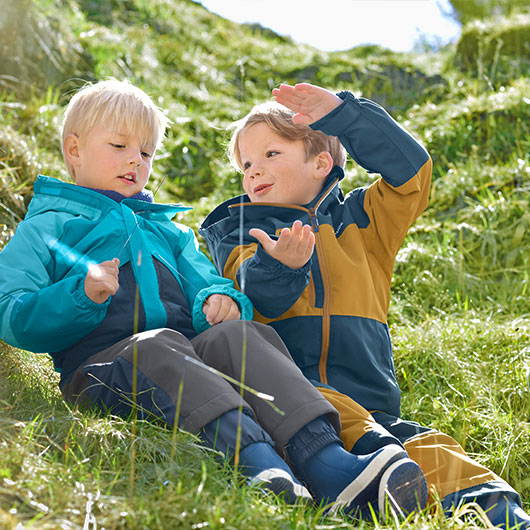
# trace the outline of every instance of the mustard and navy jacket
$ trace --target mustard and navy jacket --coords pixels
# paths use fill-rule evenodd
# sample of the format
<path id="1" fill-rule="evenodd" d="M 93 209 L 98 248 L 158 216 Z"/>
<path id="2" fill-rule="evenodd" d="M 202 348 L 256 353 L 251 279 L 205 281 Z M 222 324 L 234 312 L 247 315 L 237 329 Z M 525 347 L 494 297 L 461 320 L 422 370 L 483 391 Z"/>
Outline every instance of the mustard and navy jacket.
<path id="1" fill-rule="evenodd" d="M 302 372 L 318 386 L 327 386 L 349 396 L 369 410 L 379 410 L 398 417 L 400 409 L 400 391 L 396 380 L 387 318 L 391 281 L 395 257 L 409 228 L 427 205 L 431 174 L 431 160 L 424 148 L 377 104 L 364 98 L 357 98 L 349 92 L 340 92 L 342 104 L 310 126 L 329 135 L 337 136 L 355 161 L 371 173 L 382 175 L 370 187 L 355 189 L 344 197 L 339 184 L 345 173 L 336 165 L 329 175 L 320 194 L 307 205 L 250 202 L 246 194 L 221 203 L 206 219 L 200 230 L 208 245 L 217 268 L 252 300 L 255 310 L 254 319 L 273 326 L 285 343 Z M 296 218 L 311 226 L 316 238 L 315 252 L 307 264 L 299 270 L 291 269 L 269 256 L 249 233 L 250 228 L 260 228 L 275 238 L 284 227 L 291 227 Z"/>

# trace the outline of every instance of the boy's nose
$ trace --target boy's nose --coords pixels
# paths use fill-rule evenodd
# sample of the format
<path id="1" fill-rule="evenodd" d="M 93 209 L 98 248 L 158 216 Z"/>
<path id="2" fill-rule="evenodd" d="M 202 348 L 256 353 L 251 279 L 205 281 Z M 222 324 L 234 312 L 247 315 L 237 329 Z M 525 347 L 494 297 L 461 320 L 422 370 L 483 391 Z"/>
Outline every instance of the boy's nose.
<path id="1" fill-rule="evenodd" d="M 258 176 L 262 176 L 263 175 L 263 171 L 261 167 L 259 166 L 254 166 L 250 174 L 251 178 L 254 178 Z"/>
<path id="2" fill-rule="evenodd" d="M 140 151 L 132 151 L 129 158 L 130 162 L 129 163 L 137 166 L 141 164 L 142 159 Z"/>

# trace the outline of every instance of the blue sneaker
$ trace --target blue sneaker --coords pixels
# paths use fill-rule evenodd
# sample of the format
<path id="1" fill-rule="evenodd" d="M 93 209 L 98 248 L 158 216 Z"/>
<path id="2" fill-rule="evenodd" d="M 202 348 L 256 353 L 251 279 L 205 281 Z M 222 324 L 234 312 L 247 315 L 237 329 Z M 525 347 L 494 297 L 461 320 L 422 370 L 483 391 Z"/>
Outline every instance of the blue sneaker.
<path id="1" fill-rule="evenodd" d="M 380 479 L 376 507 L 371 501 L 367 501 L 373 508 L 375 513 L 381 518 L 386 518 L 390 513 L 404 517 L 415 511 L 424 509 L 427 503 L 428 487 L 423 473 L 418 465 L 408 457 L 404 457 L 390 465 L 385 471 Z M 367 505 L 359 510 L 361 517 L 373 518 Z M 356 503 L 362 500 L 357 498 Z"/>
<path id="2" fill-rule="evenodd" d="M 332 503 L 329 509 L 330 513 L 342 512 L 353 517 L 370 517 L 370 506 L 378 517 L 386 516 L 388 506 L 397 513 L 406 516 L 411 512 L 425 507 L 427 498 L 427 485 L 423 473 L 418 465 L 408 458 L 407 452 L 397 445 L 388 445 L 369 455 L 352 455 L 337 444 L 330 444 L 321 450 L 308 461 L 302 478 L 319 502 Z"/>
<path id="3" fill-rule="evenodd" d="M 271 468 L 263 471 L 251 478 L 249 482 L 251 486 L 256 486 L 268 492 L 272 492 L 288 504 L 303 504 L 308 505 L 313 504 L 313 498 L 307 489 L 302 485 L 290 474 L 282 469 L 276 468 Z"/>
<path id="4" fill-rule="evenodd" d="M 288 465 L 278 454 L 271 445 L 265 442 L 257 442 L 247 445 L 240 453 L 240 468 L 243 473 L 249 477 L 249 482 L 251 486 L 257 486 L 268 493 L 271 492 L 284 500 L 287 504 L 294 504 L 298 503 L 309 504 L 313 504 L 313 498 L 309 492 L 295 477 Z"/>
<path id="5" fill-rule="evenodd" d="M 494 506 L 486 509 L 486 514 L 494 526 L 501 529 L 520 530 L 530 529 L 530 515 L 525 512 L 517 502 L 503 498 L 498 499 Z"/>

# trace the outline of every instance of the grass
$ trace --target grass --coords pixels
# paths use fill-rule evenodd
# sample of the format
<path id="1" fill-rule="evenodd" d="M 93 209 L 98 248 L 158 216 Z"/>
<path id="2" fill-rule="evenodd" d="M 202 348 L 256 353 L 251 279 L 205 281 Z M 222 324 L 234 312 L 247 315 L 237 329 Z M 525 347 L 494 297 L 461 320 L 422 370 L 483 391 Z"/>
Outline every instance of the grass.
<path id="1" fill-rule="evenodd" d="M 521 494 L 526 510 L 530 512 L 530 238 L 530 158 L 528 49 L 510 44 L 528 31 L 528 15 L 503 19 L 501 28 L 495 19 L 467 26 L 459 43 L 434 53 L 398 54 L 371 45 L 333 54 L 293 44 L 289 39 L 218 18 L 190 0 L 114 0 L 103 3 L 92 0 L 0 0 L 0 6 L 23 32 L 0 31 L 0 51 L 17 49 L 16 56 L 0 61 L 0 248 L 7 243 L 31 199 L 34 175 L 42 173 L 67 179 L 60 153 L 59 130 L 63 109 L 73 91 L 86 81 L 112 76 L 129 79 L 151 93 L 173 123 L 157 159 L 150 186 L 153 191 L 163 181 L 156 200 L 190 203 L 195 209 L 175 219 L 196 228 L 215 205 L 240 191 L 240 178 L 226 160 L 227 125 L 270 96 L 270 89 L 282 82 L 306 81 L 339 90 L 349 89 L 380 102 L 425 144 L 434 160 L 434 176 L 429 207 L 410 231 L 396 260 L 390 316 L 396 368 L 402 391 L 402 416 L 439 429 L 457 439 L 471 456 L 511 483 Z M 0 343 L 0 528 L 76 529 L 259 528 L 275 529 L 406 528 L 421 530 L 487 528 L 486 521 L 470 521 L 464 509 L 447 521 L 438 504 L 404 524 L 393 520 L 384 524 L 356 523 L 324 516 L 321 510 L 290 507 L 245 486 L 225 463 L 198 446 L 194 436 L 155 424 L 73 410 L 64 404 L 57 388 L 57 376 L 46 356 L 19 351 Z M 373 177 L 350 162 L 343 183 L 345 191 L 371 182 Z"/>
<path id="2" fill-rule="evenodd" d="M 43 356 L 17 351 L 4 345 L 0 353 L 0 377 L 4 383 L 0 395 L 0 527 L 15 529 L 20 522 L 26 528 L 295 528 L 359 528 L 338 517 L 324 517 L 318 509 L 303 510 L 264 496 L 242 484 L 235 488 L 233 470 L 199 447 L 194 436 L 179 431 L 175 437 L 170 429 L 149 422 L 125 420 L 67 408 L 55 387 L 57 378 L 50 364 Z M 525 320 L 482 319 L 480 313 L 446 318 L 431 318 L 415 326 L 397 325 L 392 326 L 398 375 L 403 391 L 403 416 L 437 428 L 454 436 L 470 455 L 508 481 L 528 500 L 530 493 L 527 463 L 530 459 L 530 327 Z M 463 513 L 446 522 L 434 505 L 434 513 L 417 515 L 407 527 L 426 529 L 460 527 Z M 378 527 L 399 528 L 393 521 Z M 134 477 L 133 488 L 130 482 L 131 469 Z M 365 523 L 360 527 L 373 528 L 372 524 Z M 130 460 L 133 446 L 135 458 Z"/>

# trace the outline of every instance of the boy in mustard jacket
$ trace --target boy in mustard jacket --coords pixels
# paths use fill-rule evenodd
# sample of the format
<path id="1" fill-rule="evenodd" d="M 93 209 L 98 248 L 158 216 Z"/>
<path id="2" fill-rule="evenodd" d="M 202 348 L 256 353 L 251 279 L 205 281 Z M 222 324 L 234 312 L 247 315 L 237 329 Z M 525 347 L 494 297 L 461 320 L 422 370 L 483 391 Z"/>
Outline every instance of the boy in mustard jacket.
<path id="1" fill-rule="evenodd" d="M 467 456 L 458 443 L 447 435 L 400 418 L 400 393 L 394 370 L 391 341 L 387 321 L 394 259 L 410 226 L 427 206 L 431 174 L 431 159 L 423 147 L 376 103 L 344 91 L 338 94 L 304 83 L 294 86 L 284 85 L 272 91 L 277 103 L 255 107 L 250 114 L 238 122 L 229 148 L 234 163 L 243 173 L 244 194 L 220 205 L 207 217 L 200 230 L 207 242 L 219 272 L 231 279 L 254 302 L 255 320 L 271 325 L 282 338 L 298 366 L 341 413 L 342 438 L 348 450 L 359 455 L 390 444 L 402 445 L 422 468 L 432 492 L 439 496 L 448 515 L 459 504 L 476 501 L 496 526 L 530 528 L 530 517 L 522 510 L 519 496 L 506 482 Z M 370 187 L 356 189 L 344 197 L 339 186 L 345 161 L 344 146 L 355 161 L 370 172 L 382 175 Z"/>

